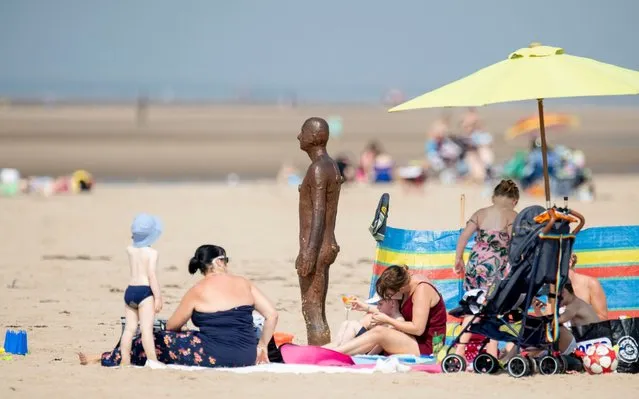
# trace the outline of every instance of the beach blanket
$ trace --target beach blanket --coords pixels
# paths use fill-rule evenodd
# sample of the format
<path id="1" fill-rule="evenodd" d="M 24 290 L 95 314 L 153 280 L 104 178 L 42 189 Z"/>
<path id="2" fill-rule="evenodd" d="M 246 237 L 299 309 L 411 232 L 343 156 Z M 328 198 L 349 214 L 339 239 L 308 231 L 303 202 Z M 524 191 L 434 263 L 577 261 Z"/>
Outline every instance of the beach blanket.
<path id="1" fill-rule="evenodd" d="M 294 374 L 313 374 L 317 373 L 340 374 L 347 373 L 354 374 L 393 373 L 403 373 L 413 371 L 431 373 L 441 373 L 440 366 L 433 364 L 423 364 L 407 365 L 403 364 L 396 358 L 385 358 L 381 357 L 375 363 L 357 364 L 349 366 L 326 366 L 306 364 L 294 364 L 272 363 L 245 367 L 231 368 L 212 368 L 192 366 L 174 365 L 166 365 L 160 369 L 188 371 L 207 371 L 226 372 L 240 374 L 263 373 Z M 147 368 L 159 368 L 157 367 L 151 367 L 147 366 Z"/>
<path id="2" fill-rule="evenodd" d="M 620 316 L 639 317 L 639 274 L 639 226 L 616 226 L 612 227 L 595 227 L 582 230 L 577 236 L 574 247 L 578 257 L 577 271 L 599 278 L 607 297 L 610 318 L 616 318 Z M 462 280 L 452 270 L 455 254 L 456 243 L 462 230 L 437 231 L 400 229 L 387 226 L 383 239 L 377 243 L 375 260 L 373 267 L 370 288 L 370 295 L 375 294 L 375 284 L 380 274 L 389 266 L 394 264 L 407 265 L 412 273 L 421 274 L 432 280 L 442 295 L 448 310 L 456 308 L 463 294 Z M 447 333 L 447 341 L 456 335 L 458 319 L 448 316 L 449 326 Z M 475 240 L 471 239 L 466 248 L 466 255 L 472 247 Z"/>

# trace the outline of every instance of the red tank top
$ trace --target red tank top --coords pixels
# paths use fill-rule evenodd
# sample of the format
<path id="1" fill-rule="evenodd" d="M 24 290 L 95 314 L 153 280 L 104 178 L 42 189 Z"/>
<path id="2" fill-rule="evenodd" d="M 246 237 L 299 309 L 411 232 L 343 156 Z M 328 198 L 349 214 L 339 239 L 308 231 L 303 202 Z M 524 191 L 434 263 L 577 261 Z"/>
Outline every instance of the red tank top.
<path id="1" fill-rule="evenodd" d="M 437 293 L 439 297 L 439 301 L 430 309 L 425 329 L 421 336 L 415 336 L 419 349 L 421 355 L 429 355 L 433 354 L 434 345 L 439 343 L 443 344 L 445 339 L 446 329 L 447 314 L 443 298 L 434 286 L 426 281 L 423 281 L 418 284 L 426 283 L 430 285 Z M 402 306 L 400 312 L 406 321 L 412 321 L 413 313 L 412 293 Z"/>

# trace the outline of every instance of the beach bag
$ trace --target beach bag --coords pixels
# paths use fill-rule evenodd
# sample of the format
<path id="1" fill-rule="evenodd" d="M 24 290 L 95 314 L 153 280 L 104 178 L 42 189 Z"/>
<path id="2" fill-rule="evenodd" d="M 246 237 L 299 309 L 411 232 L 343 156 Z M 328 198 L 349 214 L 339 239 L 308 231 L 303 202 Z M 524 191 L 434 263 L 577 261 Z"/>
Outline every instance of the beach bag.
<path id="1" fill-rule="evenodd" d="M 604 343 L 609 345 L 618 349 L 617 358 L 619 363 L 617 370 L 620 373 L 639 373 L 639 318 L 627 318 L 623 319 L 618 319 L 608 320 L 583 326 L 572 327 L 572 331 L 578 345 L 577 349 L 585 352 L 588 347 L 597 343 Z"/>
<path id="2" fill-rule="evenodd" d="M 282 355 L 280 350 L 276 344 L 274 337 L 273 339 L 272 337 L 267 346 L 268 354 L 268 358 L 271 363 L 283 363 L 283 360 Z"/>

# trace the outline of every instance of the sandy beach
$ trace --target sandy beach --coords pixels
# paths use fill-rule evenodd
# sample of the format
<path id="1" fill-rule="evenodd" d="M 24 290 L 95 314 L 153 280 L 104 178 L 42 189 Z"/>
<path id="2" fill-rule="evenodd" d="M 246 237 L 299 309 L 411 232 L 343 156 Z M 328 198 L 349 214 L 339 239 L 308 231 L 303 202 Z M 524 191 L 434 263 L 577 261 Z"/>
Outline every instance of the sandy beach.
<path id="1" fill-rule="evenodd" d="M 0 167 L 16 167 L 24 174 L 51 175 L 65 174 L 77 169 L 88 169 L 97 177 L 121 180 L 137 180 L 224 179 L 230 173 L 236 173 L 242 178 L 273 178 L 283 163 L 288 162 L 300 168 L 305 167 L 306 159 L 295 138 L 303 121 L 310 116 L 341 117 L 344 134 L 330 140 L 328 149 L 331 154 L 348 153 L 354 162 L 369 140 L 379 140 L 400 166 L 424 156 L 424 141 L 432 122 L 441 114 L 442 110 L 424 110 L 389 114 L 382 105 L 302 105 L 295 108 L 271 105 L 220 105 L 151 105 L 144 125 L 137 126 L 134 105 L 66 105 L 0 106 Z M 595 174 L 639 173 L 639 133 L 639 114 L 636 107 L 620 107 L 570 106 L 549 101 L 546 105 L 546 112 L 572 112 L 580 118 L 580 126 L 566 131 L 548 131 L 549 145 L 563 144 L 584 150 L 586 162 Z M 537 114 L 535 102 L 523 102 L 515 104 L 479 108 L 487 130 L 493 134 L 496 161 L 501 162 L 512 156 L 517 149 L 528 149 L 528 141 L 524 138 L 505 141 L 504 132 L 520 118 Z M 450 110 L 453 125 L 457 127 L 464 109 Z"/>
<path id="2" fill-rule="evenodd" d="M 296 334 L 296 343 L 305 343 L 297 280 L 293 262 L 297 252 L 297 189 L 264 182 L 235 186 L 200 184 L 153 185 L 149 184 L 97 185 L 95 192 L 87 196 L 30 197 L 0 198 L 0 223 L 3 227 L 0 263 L 0 322 L 3 328 L 20 328 L 28 331 L 31 355 L 0 362 L 0 398 L 44 397 L 94 398 L 143 395 L 147 397 L 231 397 L 293 398 L 336 397 L 435 397 L 458 398 L 497 397 L 637 397 L 639 386 L 638 376 L 621 374 L 598 376 L 538 376 L 521 380 L 502 376 L 401 374 L 345 375 L 278 375 L 268 374 L 234 375 L 212 371 L 196 372 L 138 369 L 114 369 L 78 365 L 76 351 L 97 352 L 108 351 L 116 344 L 120 330 L 119 319 L 123 312 L 122 298 L 128 271 L 125 250 L 129 236 L 129 225 L 135 213 L 144 211 L 160 215 L 165 224 L 165 233 L 156 246 L 160 252 L 160 280 L 166 301 L 160 318 L 169 316 L 186 290 L 199 278 L 187 274 L 187 263 L 198 244 L 211 243 L 223 245 L 231 257 L 230 270 L 253 279 L 275 303 L 281 315 L 278 330 Z M 451 229 L 459 226 L 459 195 L 465 192 L 468 212 L 487 203 L 477 187 L 444 187 L 429 184 L 423 195 L 403 193 L 399 187 L 345 187 L 341 197 L 336 235 L 342 250 L 331 270 L 331 282 L 328 297 L 328 317 L 333 334 L 345 317 L 339 294 L 367 295 L 375 245 L 367 230 L 380 194 L 387 190 L 391 195 L 390 225 L 418 229 Z M 638 175 L 597 177 L 599 200 L 593 203 L 571 204 L 586 216 L 588 226 L 639 224 Z M 523 197 L 519 209 L 541 200 Z"/>

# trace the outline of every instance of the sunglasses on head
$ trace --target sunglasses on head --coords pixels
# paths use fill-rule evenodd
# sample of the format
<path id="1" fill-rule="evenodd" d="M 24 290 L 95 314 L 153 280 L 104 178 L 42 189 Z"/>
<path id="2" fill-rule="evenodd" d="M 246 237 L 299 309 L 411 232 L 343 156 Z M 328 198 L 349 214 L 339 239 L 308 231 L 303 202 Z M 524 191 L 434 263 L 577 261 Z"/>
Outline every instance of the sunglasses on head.
<path id="1" fill-rule="evenodd" d="M 210 262 L 214 262 L 216 260 L 221 260 L 228 264 L 230 258 L 225 255 L 221 255 L 221 256 L 216 257 Z"/>

